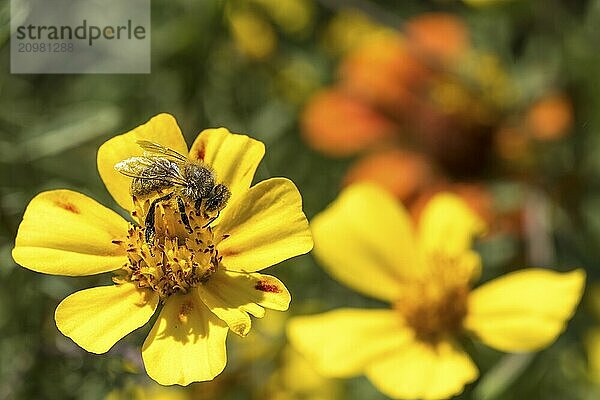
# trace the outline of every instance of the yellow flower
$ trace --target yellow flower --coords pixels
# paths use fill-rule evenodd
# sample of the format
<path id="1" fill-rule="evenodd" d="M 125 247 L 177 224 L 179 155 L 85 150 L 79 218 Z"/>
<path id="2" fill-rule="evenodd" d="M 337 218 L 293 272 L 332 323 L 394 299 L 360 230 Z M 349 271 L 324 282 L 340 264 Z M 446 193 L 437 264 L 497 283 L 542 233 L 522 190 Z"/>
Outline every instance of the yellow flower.
<path id="1" fill-rule="evenodd" d="M 230 29 L 236 45 L 241 52 L 252 58 L 261 60 L 269 57 L 276 49 L 278 40 L 277 35 L 270 23 L 266 20 L 258 13 L 251 10 L 232 10 L 228 16 Z"/>
<path id="2" fill-rule="evenodd" d="M 584 272 L 579 270 L 563 274 L 543 269 L 527 269 L 512 273 L 472 289 L 471 284 L 480 273 L 480 258 L 470 247 L 473 237 L 484 229 L 484 223 L 460 200 L 451 194 L 442 194 L 433 198 L 423 212 L 418 226 L 414 229 L 406 212 L 389 194 L 374 186 L 362 184 L 349 187 L 332 205 L 312 222 L 316 256 L 335 278 L 360 292 L 391 304 L 391 309 L 341 309 L 314 316 L 295 317 L 288 325 L 288 335 L 293 345 L 313 363 L 321 373 L 333 377 L 347 377 L 364 373 L 380 391 L 393 398 L 416 399 L 433 399 L 446 398 L 461 392 L 466 384 L 478 378 L 478 369 L 456 340 L 463 331 L 469 333 L 493 348 L 511 352 L 533 351 L 549 345 L 562 331 L 580 299 L 585 279 Z"/>
<path id="3" fill-rule="evenodd" d="M 162 309 L 142 348 L 142 357 L 148 375 L 159 383 L 187 385 L 192 382 L 212 379 L 224 369 L 226 362 L 225 340 L 229 328 L 239 335 L 246 335 L 250 329 L 250 314 L 260 318 L 265 315 L 265 308 L 287 310 L 291 295 L 277 278 L 257 272 L 291 257 L 311 251 L 312 240 L 306 219 L 302 211 L 300 194 L 292 182 L 283 178 L 271 178 L 250 187 L 256 169 L 264 154 L 264 144 L 246 136 L 233 134 L 223 128 L 205 130 L 198 136 L 189 153 L 190 160 L 201 160 L 214 169 L 218 182 L 227 185 L 232 196 L 217 220 L 206 227 L 207 217 L 187 205 L 185 210 L 194 232 L 188 233 L 175 206 L 163 201 L 156 209 L 156 238 L 149 244 L 144 238 L 144 217 L 150 201 L 135 200 L 130 193 L 131 179 L 114 170 L 115 163 L 143 153 L 136 140 L 146 140 L 159 143 L 183 154 L 188 154 L 187 146 L 176 122 L 170 114 L 160 114 L 128 133 L 112 138 L 100 147 L 97 160 L 100 176 L 116 202 L 131 213 L 135 223 L 128 222 L 114 212 L 82 194 L 67 190 L 58 190 L 41 193 L 30 202 L 18 231 L 13 257 L 21 266 L 42 273 L 73 276 L 89 275 L 115 271 L 114 285 L 92 288 L 74 293 L 60 303 L 54 316 L 60 331 L 89 352 L 104 353 L 127 334 L 146 324 L 161 304 Z"/>

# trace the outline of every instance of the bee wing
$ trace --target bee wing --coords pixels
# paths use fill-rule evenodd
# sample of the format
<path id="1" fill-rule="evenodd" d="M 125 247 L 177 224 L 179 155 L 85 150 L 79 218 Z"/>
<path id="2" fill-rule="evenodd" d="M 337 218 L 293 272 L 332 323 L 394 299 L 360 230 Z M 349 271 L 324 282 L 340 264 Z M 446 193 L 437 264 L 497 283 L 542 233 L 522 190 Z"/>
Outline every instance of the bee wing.
<path id="1" fill-rule="evenodd" d="M 178 164 L 167 159 L 158 157 L 131 157 L 131 158 L 118 162 L 114 167 L 117 171 L 129 177 L 143 179 L 159 180 L 172 183 L 177 185 L 186 186 L 187 184 L 185 179 L 182 175 Z"/>
<path id="2" fill-rule="evenodd" d="M 153 165 L 152 159 L 144 157 L 132 157 L 121 161 L 115 164 L 114 168 L 121 173 L 128 176 L 135 177 L 139 177 L 142 173 Z"/>
<path id="3" fill-rule="evenodd" d="M 169 148 L 161 145 L 157 143 L 144 140 L 139 140 L 135 142 L 146 152 L 145 156 L 151 157 L 154 154 L 159 154 L 164 156 L 170 158 L 183 162 L 187 162 L 187 157 L 181 154 L 176 151 Z"/>

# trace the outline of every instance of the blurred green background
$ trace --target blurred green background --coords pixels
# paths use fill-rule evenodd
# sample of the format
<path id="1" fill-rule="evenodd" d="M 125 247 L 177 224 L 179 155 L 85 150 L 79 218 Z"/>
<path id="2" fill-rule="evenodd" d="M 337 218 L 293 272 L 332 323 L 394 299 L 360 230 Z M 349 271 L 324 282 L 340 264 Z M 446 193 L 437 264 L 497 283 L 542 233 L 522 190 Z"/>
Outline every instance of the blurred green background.
<path id="1" fill-rule="evenodd" d="M 469 175 L 448 168 L 443 182 L 475 184 L 489 194 L 495 210 L 517 209 L 521 219 L 516 229 L 501 229 L 479 244 L 484 260 L 484 280 L 521 266 L 552 266 L 561 270 L 583 267 L 587 270 L 589 286 L 583 302 L 565 334 L 550 348 L 532 355 L 505 355 L 471 342 L 469 349 L 481 371 L 481 379 L 468 386 L 459 399 L 600 399 L 600 358 L 594 346 L 594 327 L 600 327 L 600 295 L 592 289 L 599 276 L 600 243 L 600 0 L 485 1 L 253 0 L 156 1 L 152 3 L 152 73 L 147 75 L 10 75 L 10 1 L 1 0 L 0 13 L 0 399 L 159 399 L 384 399 L 363 376 L 345 381 L 319 378 L 285 345 L 284 322 L 291 315 L 312 313 L 344 306 L 377 307 L 378 303 L 352 292 L 326 275 L 309 254 L 283 263 L 268 271 L 285 282 L 294 297 L 289 313 L 269 312 L 264 321 L 257 322 L 248 338 L 241 340 L 229 335 L 227 368 L 215 381 L 162 391 L 144 374 L 138 349 L 150 325 L 131 334 L 104 356 L 88 354 L 58 332 L 52 319 L 57 302 L 76 290 L 110 282 L 110 274 L 86 278 L 52 277 L 17 267 L 10 256 L 19 222 L 30 199 L 41 191 L 66 187 L 80 191 L 117 210 L 96 171 L 96 150 L 104 141 L 142 123 L 159 112 L 170 112 L 177 118 L 189 144 L 203 128 L 222 126 L 264 141 L 268 150 L 255 180 L 281 175 L 291 178 L 302 192 L 306 214 L 311 219 L 337 196 L 347 171 L 361 156 L 359 152 L 335 157 L 308 144 L 301 132 L 303 109 L 317 91 L 337 84 L 339 61 L 369 32 L 380 29 L 401 30 L 406 22 L 426 12 L 446 12 L 460 17 L 468 28 L 474 54 L 491 55 L 506 78 L 500 86 L 484 87 L 476 102 L 511 86 L 486 131 L 504 132 L 503 128 L 517 129 L 537 99 L 556 91 L 569 102 L 567 134 L 526 144 L 503 141 L 501 133 L 483 145 L 494 147 L 495 157 Z M 452 72 L 452 78 L 472 89 L 469 71 L 464 74 Z M 470 157 L 478 158 L 485 150 L 469 148 Z M 547 124 L 554 126 L 554 112 L 550 110 Z"/>

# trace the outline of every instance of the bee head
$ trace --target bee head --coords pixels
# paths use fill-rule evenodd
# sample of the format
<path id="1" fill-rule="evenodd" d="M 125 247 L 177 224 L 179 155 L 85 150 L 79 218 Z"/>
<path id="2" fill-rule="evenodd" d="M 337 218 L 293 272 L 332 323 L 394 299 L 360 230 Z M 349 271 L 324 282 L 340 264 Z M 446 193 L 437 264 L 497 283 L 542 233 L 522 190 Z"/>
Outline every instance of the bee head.
<path id="1" fill-rule="evenodd" d="M 205 208 L 206 212 L 211 213 L 217 211 L 219 211 L 224 208 L 231 195 L 231 193 L 227 187 L 223 184 L 219 184 L 214 186 L 210 194 L 206 199 Z"/>

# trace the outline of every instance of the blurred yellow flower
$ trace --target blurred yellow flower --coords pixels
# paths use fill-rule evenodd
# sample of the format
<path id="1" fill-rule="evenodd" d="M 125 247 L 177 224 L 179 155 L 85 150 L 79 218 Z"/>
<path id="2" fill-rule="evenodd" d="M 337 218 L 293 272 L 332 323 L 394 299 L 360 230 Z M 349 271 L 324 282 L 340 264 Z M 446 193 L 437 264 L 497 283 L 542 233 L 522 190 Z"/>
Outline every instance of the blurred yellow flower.
<path id="1" fill-rule="evenodd" d="M 600 326 L 595 325 L 586 332 L 584 339 L 584 344 L 587 355 L 588 365 L 588 373 L 591 380 L 598 385 L 600 385 Z M 591 314 L 596 320 L 600 319 L 600 283 L 589 284 L 586 296 L 586 305 Z"/>
<path id="2" fill-rule="evenodd" d="M 588 364 L 588 370 L 590 375 L 590 379 L 597 384 L 600 384 L 600 327 L 595 327 L 587 332 L 584 343 L 587 352 Z"/>
<path id="3" fill-rule="evenodd" d="M 269 15 L 281 30 L 289 34 L 302 34 L 307 32 L 311 27 L 314 20 L 315 8 L 314 3 L 310 0 L 253 0 L 253 2 L 259 4 Z"/>
<path id="4" fill-rule="evenodd" d="M 237 48 L 244 54 L 252 58 L 259 59 L 264 59 L 271 55 L 275 50 L 277 46 L 277 36 L 270 23 L 263 18 L 256 12 L 249 10 L 237 10 L 229 12 L 229 26 Z"/>
<path id="5" fill-rule="evenodd" d="M 114 170 L 115 164 L 129 157 L 143 155 L 136 141 L 143 140 L 159 143 L 183 154 L 188 154 L 187 145 L 174 118 L 162 113 L 132 131 L 110 139 L 99 148 L 97 161 L 100 175 L 109 191 L 118 204 L 130 212 L 136 223 L 131 223 L 83 194 L 67 190 L 42 192 L 29 203 L 18 232 L 12 258 L 23 267 L 42 273 L 73 276 L 90 275 L 115 271 L 114 284 L 75 292 L 60 303 L 54 316 L 60 331 L 89 352 L 104 353 L 127 334 L 147 323 L 161 304 L 162 309 L 142 348 L 142 357 L 148 375 L 159 383 L 186 385 L 195 381 L 211 380 L 224 369 L 226 362 L 225 338 L 229 329 L 242 336 L 250 332 L 250 315 L 263 317 L 266 309 L 287 310 L 291 295 L 278 279 L 257 272 L 291 257 L 308 252 L 312 247 L 312 238 L 302 209 L 300 193 L 292 182 L 283 178 L 268 179 L 250 187 L 256 169 L 264 154 L 264 144 L 247 136 L 234 134 L 223 128 L 205 130 L 198 136 L 189 153 L 189 159 L 203 162 L 214 169 L 218 180 L 230 189 L 231 198 L 217 220 L 210 224 L 189 205 L 185 204 L 185 212 L 193 229 L 191 233 L 187 232 L 175 207 L 162 203 L 157 207 L 155 240 L 148 243 L 144 238 L 144 217 L 149 201 L 142 202 L 132 198 L 130 191 L 131 179 Z"/>
<path id="6" fill-rule="evenodd" d="M 288 346 L 283 349 L 279 367 L 271 377 L 266 387 L 266 393 L 262 398 L 266 398 L 274 400 L 327 400 L 344 399 L 343 391 L 339 381 L 325 377 L 317 372 L 314 367 L 301 355 L 294 349 Z"/>
<path id="7" fill-rule="evenodd" d="M 449 194 L 436 195 L 426 206 L 415 230 L 408 214 L 391 195 L 374 185 L 358 184 L 347 188 L 329 208 L 315 218 L 312 224 L 316 257 L 335 278 L 362 293 L 390 303 L 391 309 L 341 309 L 314 316 L 295 317 L 288 325 L 288 335 L 293 345 L 313 363 L 322 374 L 334 377 L 347 377 L 364 373 L 380 391 L 393 398 L 416 399 L 441 399 L 460 393 L 465 385 L 478 377 L 478 369 L 457 341 L 460 333 L 467 332 L 494 348 L 504 351 L 515 352 L 538 350 L 552 343 L 564 328 L 580 299 L 585 279 L 584 271 L 578 270 L 565 274 L 543 269 L 525 269 L 494 280 L 472 290 L 470 286 L 480 273 L 480 257 L 470 248 L 473 237 L 484 230 L 484 222 L 459 198 Z"/>
<path id="8" fill-rule="evenodd" d="M 234 42 L 239 51 L 249 57 L 258 60 L 263 60 L 271 56 L 277 50 L 278 42 L 278 31 L 293 36 L 304 37 L 312 31 L 315 13 L 315 9 L 312 0 L 259 0 L 243 1 L 227 0 L 225 4 L 225 15 Z"/>
<path id="9" fill-rule="evenodd" d="M 391 36 L 396 35 L 395 30 L 378 23 L 362 12 L 353 8 L 348 8 L 340 11 L 332 18 L 323 34 L 322 42 L 325 49 L 334 55 L 343 55 L 369 41 L 380 36 Z"/>

